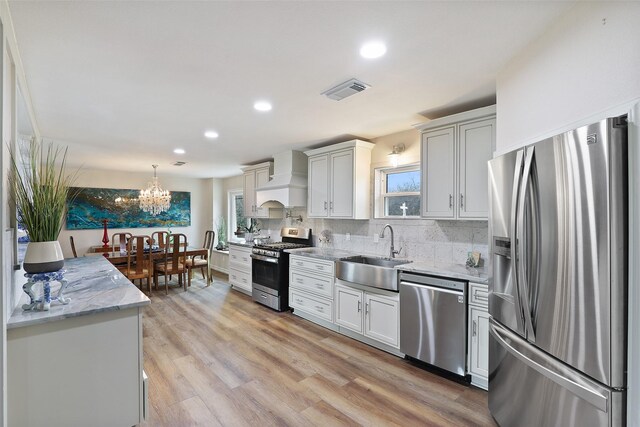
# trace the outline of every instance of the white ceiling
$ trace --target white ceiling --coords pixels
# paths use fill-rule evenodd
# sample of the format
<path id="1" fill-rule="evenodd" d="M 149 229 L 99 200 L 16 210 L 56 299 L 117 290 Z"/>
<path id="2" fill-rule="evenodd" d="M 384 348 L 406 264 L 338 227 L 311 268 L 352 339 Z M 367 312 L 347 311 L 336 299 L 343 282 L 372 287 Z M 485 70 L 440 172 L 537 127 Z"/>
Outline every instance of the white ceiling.
<path id="1" fill-rule="evenodd" d="M 224 177 L 240 173 L 240 165 L 271 157 L 275 153 L 293 148 L 305 148 L 352 135 L 367 139 L 405 130 L 429 116 L 494 102 L 496 75 L 504 64 L 571 6 L 573 2 L 415 2 L 387 1 L 278 2 L 104 1 L 10 1 L 10 8 L 38 127 L 43 136 L 68 144 L 72 162 L 91 168 L 152 172 L 151 163 L 160 163 L 159 173 L 198 177 Z M 324 90 L 353 76 L 373 86 L 367 91 L 337 102 L 320 95 Z M 387 43 L 387 54 L 378 60 L 365 60 L 357 54 L 361 44 L 373 38 Z M 257 113 L 251 106 L 259 97 L 271 100 L 275 108 L 269 113 Z M 221 136 L 213 142 L 202 137 L 206 129 L 215 129 Z M 189 163 L 179 168 L 169 165 L 178 159 Z M 172 152 L 175 147 L 185 148 L 186 154 L 178 156 Z"/>

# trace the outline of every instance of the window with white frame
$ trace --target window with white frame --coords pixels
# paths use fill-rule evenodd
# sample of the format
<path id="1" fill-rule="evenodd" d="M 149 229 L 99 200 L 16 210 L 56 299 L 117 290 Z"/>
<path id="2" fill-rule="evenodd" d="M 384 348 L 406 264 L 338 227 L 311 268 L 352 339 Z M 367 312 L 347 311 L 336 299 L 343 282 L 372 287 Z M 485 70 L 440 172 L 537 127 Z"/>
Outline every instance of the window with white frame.
<path id="1" fill-rule="evenodd" d="M 376 196 L 375 218 L 420 218 L 420 187 L 421 177 L 419 164 L 415 164 L 394 168 L 383 168 L 375 170 L 376 182 L 375 188 Z"/>
<path id="2" fill-rule="evenodd" d="M 244 227 L 247 223 L 247 219 L 244 215 L 244 207 L 243 190 L 232 190 L 228 192 L 228 239 L 232 239 L 235 235 L 234 234 L 239 226 Z"/>

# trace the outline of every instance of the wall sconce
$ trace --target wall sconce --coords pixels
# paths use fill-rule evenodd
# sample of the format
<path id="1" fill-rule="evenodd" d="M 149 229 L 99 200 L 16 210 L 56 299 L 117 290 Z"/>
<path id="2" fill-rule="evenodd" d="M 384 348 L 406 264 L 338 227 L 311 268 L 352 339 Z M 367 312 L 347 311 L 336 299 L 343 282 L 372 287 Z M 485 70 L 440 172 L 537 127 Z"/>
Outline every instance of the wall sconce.
<path id="1" fill-rule="evenodd" d="M 393 146 L 393 148 L 392 152 L 388 154 L 389 159 L 393 167 L 396 168 L 398 165 L 400 154 L 401 153 L 405 151 L 405 145 L 403 144 L 398 144 Z"/>

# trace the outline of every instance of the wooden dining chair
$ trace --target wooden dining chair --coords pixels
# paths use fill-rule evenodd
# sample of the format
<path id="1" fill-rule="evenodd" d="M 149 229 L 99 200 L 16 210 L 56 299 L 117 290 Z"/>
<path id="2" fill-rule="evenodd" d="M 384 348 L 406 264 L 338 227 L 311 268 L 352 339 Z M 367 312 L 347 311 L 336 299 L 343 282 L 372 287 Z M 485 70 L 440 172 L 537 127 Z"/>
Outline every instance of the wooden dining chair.
<path id="1" fill-rule="evenodd" d="M 207 256 L 200 255 L 196 255 L 186 260 L 186 265 L 188 281 L 188 286 L 191 286 L 191 277 L 194 269 L 200 269 L 203 277 L 209 286 L 211 279 L 211 273 L 209 267 L 209 261 L 211 256 L 211 252 L 215 238 L 215 232 L 211 230 L 206 230 L 203 247 L 207 250 Z"/>
<path id="2" fill-rule="evenodd" d="M 152 244 L 157 244 L 160 249 L 163 251 L 165 247 L 166 237 L 169 233 L 166 231 L 155 231 L 157 232 L 153 232 L 151 236 Z"/>
<path id="3" fill-rule="evenodd" d="M 172 235 L 165 240 L 165 247 L 157 262 L 154 265 L 153 271 L 154 279 L 154 285 L 157 288 L 159 273 L 164 275 L 165 291 L 168 296 L 168 275 L 178 275 L 178 283 L 187 291 L 187 283 L 185 275 L 186 271 L 186 262 L 187 240 L 186 235 L 179 233 Z"/>
<path id="4" fill-rule="evenodd" d="M 69 236 L 71 249 L 74 257 L 75 258 L 79 257 L 77 255 L 77 254 L 74 241 L 74 237 L 73 236 Z"/>
<path id="5" fill-rule="evenodd" d="M 144 251 L 146 242 L 151 238 L 147 235 L 137 235 L 129 238 L 126 246 L 127 254 L 127 262 L 126 269 L 122 272 L 129 280 L 133 282 L 137 279 L 140 280 L 140 288 L 142 288 L 142 279 L 146 279 L 149 292 L 151 295 L 151 282 L 152 272 L 151 251 Z"/>
<path id="6" fill-rule="evenodd" d="M 113 233 L 111 241 L 112 250 L 115 252 L 123 252 L 126 250 L 128 241 L 132 236 L 132 234 L 127 232 L 120 233 Z"/>

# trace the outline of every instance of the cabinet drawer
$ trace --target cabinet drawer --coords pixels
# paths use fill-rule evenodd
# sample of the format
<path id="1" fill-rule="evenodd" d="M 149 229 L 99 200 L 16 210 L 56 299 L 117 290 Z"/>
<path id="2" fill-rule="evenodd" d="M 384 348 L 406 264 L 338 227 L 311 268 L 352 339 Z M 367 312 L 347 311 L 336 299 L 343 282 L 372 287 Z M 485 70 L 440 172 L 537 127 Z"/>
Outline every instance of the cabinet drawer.
<path id="1" fill-rule="evenodd" d="M 469 283 L 469 292 L 470 294 L 469 299 L 469 303 L 484 306 L 488 306 L 488 286 L 483 284 Z"/>
<path id="2" fill-rule="evenodd" d="M 237 286 L 244 289 L 249 290 L 252 288 L 251 276 L 251 272 L 243 271 L 238 270 L 234 268 L 229 268 L 229 283 L 232 285 Z"/>
<path id="3" fill-rule="evenodd" d="M 251 251 L 250 249 L 246 250 L 241 250 L 233 248 L 229 253 L 229 263 L 234 266 L 234 268 L 241 270 L 251 270 L 251 256 L 250 258 Z"/>
<path id="4" fill-rule="evenodd" d="M 326 320 L 331 322 L 332 320 L 333 306 L 331 301 L 318 297 L 312 297 L 302 292 L 290 288 L 290 298 L 289 305 L 293 308 L 313 314 Z"/>
<path id="5" fill-rule="evenodd" d="M 330 276 L 318 275 L 313 277 L 306 275 L 294 270 L 290 271 L 290 286 L 311 292 L 328 298 L 333 299 L 333 278 Z"/>
<path id="6" fill-rule="evenodd" d="M 318 273 L 324 273 L 333 276 L 334 274 L 334 262 L 332 261 L 323 260 L 297 256 L 290 256 L 290 268 L 297 270 L 297 269 L 311 271 Z"/>

